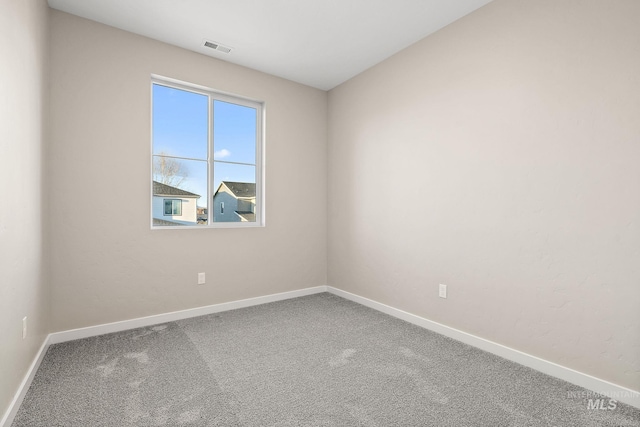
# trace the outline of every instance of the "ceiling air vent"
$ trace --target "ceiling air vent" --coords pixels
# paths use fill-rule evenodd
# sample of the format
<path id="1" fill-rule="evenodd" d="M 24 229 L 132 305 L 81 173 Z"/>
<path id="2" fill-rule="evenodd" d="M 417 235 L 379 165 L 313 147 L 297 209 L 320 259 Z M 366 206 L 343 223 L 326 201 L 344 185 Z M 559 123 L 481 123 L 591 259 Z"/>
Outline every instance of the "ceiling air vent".
<path id="1" fill-rule="evenodd" d="M 228 54 L 231 52 L 232 48 L 220 44 L 216 42 L 205 40 L 204 42 L 204 46 L 223 53 Z"/>

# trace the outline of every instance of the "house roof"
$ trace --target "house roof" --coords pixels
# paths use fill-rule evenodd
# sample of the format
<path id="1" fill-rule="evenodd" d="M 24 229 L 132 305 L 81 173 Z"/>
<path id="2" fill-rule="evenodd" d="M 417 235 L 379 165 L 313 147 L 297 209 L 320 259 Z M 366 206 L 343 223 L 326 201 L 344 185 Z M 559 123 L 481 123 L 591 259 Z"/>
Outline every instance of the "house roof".
<path id="1" fill-rule="evenodd" d="M 153 182 L 153 196 L 176 196 L 192 198 L 192 197 L 199 198 L 200 195 L 193 193 L 174 187 L 154 181 Z"/>
<path id="2" fill-rule="evenodd" d="M 233 194 L 237 198 L 252 198 L 256 196 L 256 184 L 254 183 L 233 182 L 229 181 L 222 181 L 221 186 L 224 184 Z"/>
<path id="3" fill-rule="evenodd" d="M 153 225 L 156 226 L 172 226 L 185 225 L 180 223 L 166 220 L 155 218 L 153 218 Z"/>
<path id="4" fill-rule="evenodd" d="M 236 211 L 237 216 L 238 215 L 246 221 L 249 222 L 254 222 L 256 221 L 256 217 L 255 213 L 250 212 L 246 212 Z"/>

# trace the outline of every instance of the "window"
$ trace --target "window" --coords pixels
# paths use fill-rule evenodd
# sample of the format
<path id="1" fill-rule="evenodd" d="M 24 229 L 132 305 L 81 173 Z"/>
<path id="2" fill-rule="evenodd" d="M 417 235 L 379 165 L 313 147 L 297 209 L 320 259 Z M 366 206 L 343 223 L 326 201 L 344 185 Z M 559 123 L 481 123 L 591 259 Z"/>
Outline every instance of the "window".
<path id="1" fill-rule="evenodd" d="M 151 86 L 152 92 L 152 219 L 152 227 L 235 227 L 260 226 L 264 224 L 262 167 L 263 137 L 262 133 L 263 105 L 259 102 L 216 92 L 202 87 L 153 77 Z M 220 209 L 208 209 L 210 204 L 219 204 Z M 226 207 L 231 215 L 223 215 Z"/>
<path id="2" fill-rule="evenodd" d="M 164 204 L 164 215 L 174 215 L 178 216 L 182 215 L 182 200 L 178 199 L 165 199 Z"/>

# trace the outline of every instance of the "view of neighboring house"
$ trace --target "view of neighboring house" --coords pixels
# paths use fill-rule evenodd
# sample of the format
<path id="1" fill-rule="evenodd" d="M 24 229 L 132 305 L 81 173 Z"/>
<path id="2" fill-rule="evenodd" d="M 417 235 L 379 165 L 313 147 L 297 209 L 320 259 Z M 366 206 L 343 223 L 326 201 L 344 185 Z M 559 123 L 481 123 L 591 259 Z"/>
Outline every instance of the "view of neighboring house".
<path id="1" fill-rule="evenodd" d="M 207 224 L 208 213 L 208 209 L 205 207 L 198 206 L 196 210 L 197 210 L 197 218 L 198 224 Z"/>
<path id="2" fill-rule="evenodd" d="M 194 225 L 198 223 L 197 206 L 197 201 L 200 197 L 200 195 L 193 193 L 155 181 L 153 181 L 153 226 L 160 226 L 185 225 Z"/>
<path id="3" fill-rule="evenodd" d="M 213 199 L 213 222 L 255 222 L 256 183 L 247 183 L 226 181 L 222 181 L 215 193 Z"/>

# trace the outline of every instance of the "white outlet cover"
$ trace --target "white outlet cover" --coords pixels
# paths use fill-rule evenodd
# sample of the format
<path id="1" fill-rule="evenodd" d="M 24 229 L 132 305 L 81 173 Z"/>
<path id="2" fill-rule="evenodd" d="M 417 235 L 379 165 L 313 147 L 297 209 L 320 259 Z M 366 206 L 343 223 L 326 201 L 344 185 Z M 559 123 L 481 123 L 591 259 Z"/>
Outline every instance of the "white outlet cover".
<path id="1" fill-rule="evenodd" d="M 447 285 L 443 284 L 439 284 L 439 297 L 443 298 L 447 298 Z"/>
<path id="2" fill-rule="evenodd" d="M 202 273 L 198 273 L 198 284 L 205 284 L 205 274 L 203 271 Z"/>

